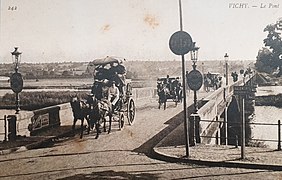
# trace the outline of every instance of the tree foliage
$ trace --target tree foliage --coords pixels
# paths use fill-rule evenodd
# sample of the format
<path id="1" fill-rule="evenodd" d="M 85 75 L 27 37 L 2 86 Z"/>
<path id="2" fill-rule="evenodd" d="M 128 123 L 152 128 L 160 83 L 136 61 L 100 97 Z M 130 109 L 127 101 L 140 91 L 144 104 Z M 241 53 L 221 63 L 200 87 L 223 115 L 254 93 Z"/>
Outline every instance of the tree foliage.
<path id="1" fill-rule="evenodd" d="M 271 24 L 266 26 L 264 30 L 264 32 L 268 33 L 266 38 L 263 41 L 265 47 L 259 50 L 256 63 L 256 67 L 258 71 L 267 72 L 267 73 L 271 73 L 277 69 L 278 67 L 280 70 L 279 75 L 281 75 L 282 73 L 282 57 L 281 59 L 282 53 L 282 42 L 281 38 L 282 26 L 282 18 L 280 18 L 275 24 Z"/>

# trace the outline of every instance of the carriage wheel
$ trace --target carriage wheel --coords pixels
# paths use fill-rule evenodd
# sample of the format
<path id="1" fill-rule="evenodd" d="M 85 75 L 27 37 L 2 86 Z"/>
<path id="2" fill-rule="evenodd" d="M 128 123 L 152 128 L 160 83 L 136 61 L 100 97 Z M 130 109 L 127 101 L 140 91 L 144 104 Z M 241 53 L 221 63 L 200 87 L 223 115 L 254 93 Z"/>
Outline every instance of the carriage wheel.
<path id="1" fill-rule="evenodd" d="M 124 113 L 119 113 L 119 128 L 121 131 L 124 127 L 125 122 L 124 119 Z"/>
<path id="2" fill-rule="evenodd" d="M 130 125 L 132 125 L 134 123 L 136 110 L 134 101 L 132 100 L 134 99 L 130 99 L 128 103 L 127 112 L 127 116 L 129 124 Z"/>
<path id="3" fill-rule="evenodd" d="M 179 95 L 180 95 L 179 100 L 180 103 L 182 103 L 183 99 L 183 92 L 184 91 L 180 90 Z"/>

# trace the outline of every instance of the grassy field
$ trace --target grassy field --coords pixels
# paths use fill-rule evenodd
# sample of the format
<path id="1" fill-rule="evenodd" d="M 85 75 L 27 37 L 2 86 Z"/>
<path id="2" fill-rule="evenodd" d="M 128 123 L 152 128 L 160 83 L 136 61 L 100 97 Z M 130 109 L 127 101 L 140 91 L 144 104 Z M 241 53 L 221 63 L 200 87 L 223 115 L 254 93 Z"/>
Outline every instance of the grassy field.
<path id="1" fill-rule="evenodd" d="M 70 78 L 66 79 L 41 79 L 37 81 L 34 79 L 24 80 L 24 88 L 29 87 L 39 87 L 37 88 L 43 87 L 41 88 L 48 87 L 70 87 L 75 86 L 75 87 L 79 86 L 83 87 L 84 86 L 91 86 L 93 83 L 93 79 L 91 78 L 75 79 L 77 78 Z M 1 87 L 10 87 L 10 83 L 8 82 L 1 82 L 0 88 Z"/>

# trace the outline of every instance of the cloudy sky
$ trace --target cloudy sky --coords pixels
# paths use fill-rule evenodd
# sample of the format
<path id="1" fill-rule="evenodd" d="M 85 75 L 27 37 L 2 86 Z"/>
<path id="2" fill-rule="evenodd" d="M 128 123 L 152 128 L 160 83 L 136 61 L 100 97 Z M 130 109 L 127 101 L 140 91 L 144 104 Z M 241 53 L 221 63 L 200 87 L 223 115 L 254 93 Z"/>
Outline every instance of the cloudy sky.
<path id="1" fill-rule="evenodd" d="M 168 60 L 181 59 L 170 51 L 168 43 L 171 35 L 180 29 L 179 24 L 179 0 L 1 0 L 0 41 L 0 63 L 11 62 L 11 52 L 14 46 L 18 46 L 22 53 L 22 62 L 34 62 L 87 61 L 103 57 L 108 55 L 124 57 L 129 60 Z M 243 1 L 231 0 L 182 0 L 183 22 L 183 29 L 190 34 L 193 40 L 200 46 L 199 59 L 206 60 L 215 60 L 222 59 L 226 51 L 229 55 L 231 60 L 255 60 L 258 50 L 263 46 L 262 42 L 266 35 L 263 31 L 266 25 L 276 22 L 282 15 L 282 0 L 247 0 Z M 237 3 L 243 3 L 240 7 Z"/>

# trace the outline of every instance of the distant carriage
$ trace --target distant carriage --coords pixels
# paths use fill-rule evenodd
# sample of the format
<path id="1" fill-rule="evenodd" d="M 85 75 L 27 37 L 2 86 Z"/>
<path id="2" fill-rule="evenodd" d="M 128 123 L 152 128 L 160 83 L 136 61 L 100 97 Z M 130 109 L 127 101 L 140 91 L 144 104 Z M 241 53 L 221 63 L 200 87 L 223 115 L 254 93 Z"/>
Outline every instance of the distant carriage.
<path id="1" fill-rule="evenodd" d="M 222 86 L 222 78 L 219 73 L 207 73 L 209 74 L 204 74 L 204 89 L 207 93 L 208 92 L 212 89 L 212 90 L 216 90 Z"/>
<path id="2" fill-rule="evenodd" d="M 171 101 L 175 102 L 176 107 L 178 103 L 181 102 L 182 102 L 182 87 L 178 77 L 168 77 L 164 78 L 158 78 L 157 81 L 157 91 L 159 99 L 158 98 L 159 107 L 158 105 L 159 110 L 162 104 L 164 107 L 165 110 L 166 108 L 166 104 L 168 100 L 173 100 Z"/>

